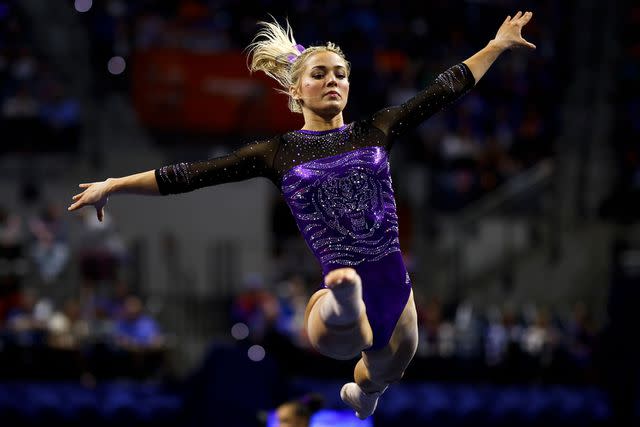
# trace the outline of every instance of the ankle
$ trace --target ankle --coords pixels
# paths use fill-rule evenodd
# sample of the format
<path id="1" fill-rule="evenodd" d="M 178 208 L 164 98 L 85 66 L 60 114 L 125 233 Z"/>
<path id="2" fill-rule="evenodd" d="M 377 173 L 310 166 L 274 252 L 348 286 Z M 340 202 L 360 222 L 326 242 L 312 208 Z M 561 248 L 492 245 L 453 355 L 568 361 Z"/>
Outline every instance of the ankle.
<path id="1" fill-rule="evenodd" d="M 362 391 L 366 396 L 377 397 L 381 396 L 387 389 L 388 385 L 379 387 L 370 385 L 367 389 L 360 387 Z"/>

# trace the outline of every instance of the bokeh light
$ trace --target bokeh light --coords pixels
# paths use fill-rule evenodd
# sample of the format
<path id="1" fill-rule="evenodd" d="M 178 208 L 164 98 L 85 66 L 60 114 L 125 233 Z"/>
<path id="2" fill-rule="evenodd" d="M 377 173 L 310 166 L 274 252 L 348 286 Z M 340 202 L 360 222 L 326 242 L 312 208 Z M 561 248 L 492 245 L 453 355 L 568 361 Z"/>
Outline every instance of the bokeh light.
<path id="1" fill-rule="evenodd" d="M 74 5 L 76 11 L 83 13 L 88 11 L 91 9 L 92 5 L 92 0 L 75 0 Z"/>
<path id="2" fill-rule="evenodd" d="M 249 333 L 249 329 L 247 325 L 243 323 L 239 322 L 239 323 L 234 324 L 231 329 L 231 333 L 233 337 L 237 340 L 242 340 L 248 337 Z"/>
<path id="3" fill-rule="evenodd" d="M 264 359 L 265 355 L 265 350 L 262 346 L 258 345 L 252 345 L 248 350 L 248 355 L 249 359 L 255 362 L 258 362 Z"/>
<path id="4" fill-rule="evenodd" d="M 108 62 L 107 66 L 108 70 L 111 74 L 118 75 L 122 73 L 125 69 L 126 68 L 126 64 L 125 59 L 119 56 L 116 56 L 111 58 Z"/>

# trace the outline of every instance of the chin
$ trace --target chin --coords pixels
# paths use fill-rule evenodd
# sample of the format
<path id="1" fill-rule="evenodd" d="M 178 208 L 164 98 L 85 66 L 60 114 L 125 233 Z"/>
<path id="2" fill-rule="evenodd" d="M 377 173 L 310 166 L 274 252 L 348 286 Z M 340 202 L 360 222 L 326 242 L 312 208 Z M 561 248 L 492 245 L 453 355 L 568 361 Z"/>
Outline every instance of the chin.
<path id="1" fill-rule="evenodd" d="M 341 113 L 344 109 L 345 105 L 341 103 L 339 104 L 328 105 L 323 108 L 322 108 L 317 111 L 322 115 L 327 115 L 334 116 Z"/>

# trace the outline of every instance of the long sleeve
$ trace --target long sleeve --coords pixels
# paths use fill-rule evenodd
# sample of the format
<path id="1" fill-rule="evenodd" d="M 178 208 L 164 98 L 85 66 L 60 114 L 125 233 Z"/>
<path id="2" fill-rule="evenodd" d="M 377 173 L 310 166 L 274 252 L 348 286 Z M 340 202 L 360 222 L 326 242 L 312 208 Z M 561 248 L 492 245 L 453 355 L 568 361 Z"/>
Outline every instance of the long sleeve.
<path id="1" fill-rule="evenodd" d="M 374 114 L 372 124 L 389 136 L 394 138 L 408 129 L 416 126 L 456 100 L 471 89 L 475 84 L 475 78 L 466 64 L 461 63 L 453 66 L 436 77 L 433 82 L 418 94 L 399 106 L 386 108 Z"/>
<path id="2" fill-rule="evenodd" d="M 261 176 L 266 177 L 274 181 L 273 161 L 278 145 L 278 137 L 273 139 L 251 143 L 240 148 L 228 155 L 197 162 L 185 162 L 164 166 L 155 170 L 155 175 L 160 193 L 164 195 L 189 192 L 204 187 L 239 181 Z"/>

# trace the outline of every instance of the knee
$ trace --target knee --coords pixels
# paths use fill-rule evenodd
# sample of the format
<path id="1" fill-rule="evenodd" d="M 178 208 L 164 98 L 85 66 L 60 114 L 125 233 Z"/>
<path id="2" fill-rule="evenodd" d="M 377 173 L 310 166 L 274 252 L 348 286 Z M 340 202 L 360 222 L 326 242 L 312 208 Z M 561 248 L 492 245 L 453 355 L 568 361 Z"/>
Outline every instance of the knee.
<path id="1" fill-rule="evenodd" d="M 385 384 L 390 384 L 395 383 L 400 381 L 404 376 L 405 371 L 403 370 L 398 372 L 385 376 L 384 381 Z"/>
<path id="2" fill-rule="evenodd" d="M 317 350 L 323 355 L 330 358 L 337 360 L 352 360 L 360 355 L 360 351 L 351 351 L 353 352 L 345 351 L 337 351 L 330 349 L 322 349 L 318 348 Z"/>
<path id="3" fill-rule="evenodd" d="M 359 356 L 362 351 L 370 347 L 373 342 L 373 336 L 370 328 L 365 325 L 359 324 L 350 330 L 328 330 L 311 337 L 311 344 L 317 351 L 326 356 L 339 360 L 349 360 Z"/>
<path id="4" fill-rule="evenodd" d="M 320 353 L 325 356 L 338 360 L 350 360 L 360 355 L 362 349 L 352 343 L 346 342 L 338 343 L 330 339 L 320 339 L 315 342 L 312 342 L 313 347 Z"/>

